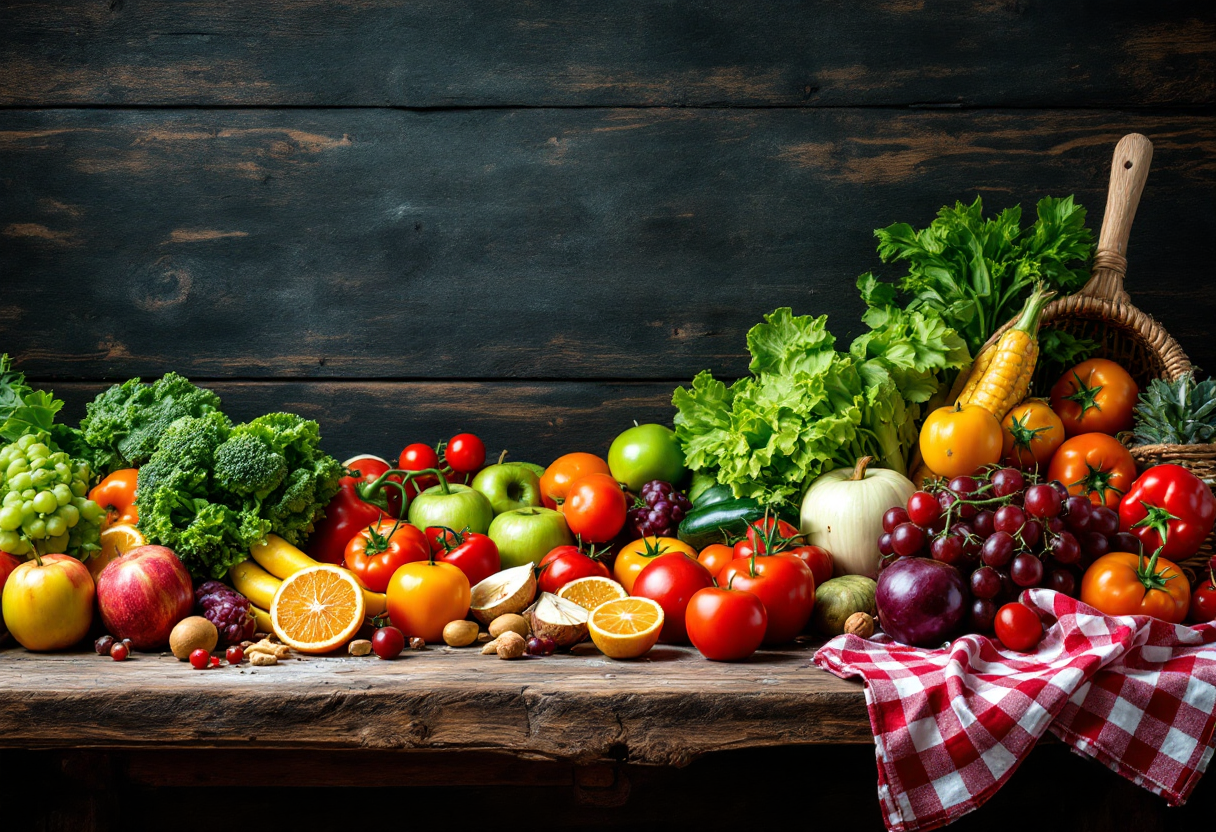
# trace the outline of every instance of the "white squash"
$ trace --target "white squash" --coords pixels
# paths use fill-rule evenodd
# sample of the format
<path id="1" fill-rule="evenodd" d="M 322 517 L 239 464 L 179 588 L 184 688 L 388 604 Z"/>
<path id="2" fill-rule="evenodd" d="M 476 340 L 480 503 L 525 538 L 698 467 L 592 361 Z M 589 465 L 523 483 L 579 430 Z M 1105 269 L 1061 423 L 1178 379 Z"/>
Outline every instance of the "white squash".
<path id="1" fill-rule="evenodd" d="M 833 556 L 835 576 L 854 574 L 876 578 L 880 559 L 878 540 L 883 533 L 882 518 L 887 509 L 904 505 L 917 488 L 907 477 L 893 470 L 868 467 L 872 457 L 863 457 L 853 470 L 837 469 L 821 476 L 812 483 L 804 496 L 801 509 L 801 531 L 811 544 L 827 549 Z"/>

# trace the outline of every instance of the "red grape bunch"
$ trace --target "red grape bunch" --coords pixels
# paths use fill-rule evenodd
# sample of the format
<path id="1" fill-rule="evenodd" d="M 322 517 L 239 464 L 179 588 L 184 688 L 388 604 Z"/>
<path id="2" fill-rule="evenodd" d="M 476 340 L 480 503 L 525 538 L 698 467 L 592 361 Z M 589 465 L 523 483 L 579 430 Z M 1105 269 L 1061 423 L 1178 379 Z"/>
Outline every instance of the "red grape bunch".
<path id="1" fill-rule="evenodd" d="M 1095 559 L 1112 551 L 1140 552 L 1138 539 L 1120 531 L 1118 514 L 1108 507 L 1095 505 L 1085 496 L 1071 495 L 1061 482 L 1032 482 L 1018 469 L 999 468 L 982 477 L 961 476 L 927 485 L 925 490 L 915 492 L 904 507 L 890 508 L 883 517 L 883 533 L 878 542 L 884 566 L 900 557 L 929 557 L 954 566 L 970 579 L 971 597 L 970 624 L 973 632 L 990 633 L 999 606 L 1015 600 L 1023 588 L 1046 587 L 1076 597 L 1081 572 Z"/>
<path id="2" fill-rule="evenodd" d="M 678 491 L 669 483 L 657 479 L 642 485 L 640 497 L 627 514 L 627 529 L 634 538 L 657 536 L 675 536 L 680 523 L 692 508 L 691 503 L 685 494 Z"/>

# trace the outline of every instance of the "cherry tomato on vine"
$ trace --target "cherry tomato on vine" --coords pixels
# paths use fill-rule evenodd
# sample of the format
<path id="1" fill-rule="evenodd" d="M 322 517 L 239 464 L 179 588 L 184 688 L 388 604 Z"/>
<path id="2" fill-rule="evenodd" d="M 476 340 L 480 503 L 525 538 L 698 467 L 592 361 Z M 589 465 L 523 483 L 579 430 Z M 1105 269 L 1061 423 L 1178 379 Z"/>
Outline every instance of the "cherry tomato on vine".
<path id="1" fill-rule="evenodd" d="M 699 590 L 693 595 L 686 608 L 685 619 L 687 634 L 694 647 L 708 659 L 716 661 L 737 661 L 752 655 L 762 642 L 767 628 L 767 614 L 763 603 L 752 593 L 739 590 L 712 587 Z"/>
<path id="2" fill-rule="evenodd" d="M 1040 642 L 1044 632 L 1042 623 L 1038 615 L 1034 610 L 1019 602 L 1015 602 L 1003 605 L 995 616 L 994 627 L 997 636 L 1003 645 L 1012 650 L 1026 652 L 1034 649 Z"/>
<path id="3" fill-rule="evenodd" d="M 467 576 L 471 587 L 500 570 L 501 566 L 499 551 L 496 543 L 486 535 L 471 532 L 467 528 L 459 532 L 443 527 L 428 527 L 425 532 L 430 541 L 430 548 L 437 560 L 455 565 Z"/>
<path id="4" fill-rule="evenodd" d="M 456 472 L 460 474 L 473 474 L 480 470 L 484 464 L 486 456 L 485 446 L 481 439 L 472 433 L 462 433 L 454 436 L 448 441 L 445 452 L 445 459 L 448 465 Z"/>
<path id="5" fill-rule="evenodd" d="M 598 559 L 593 546 L 589 555 L 575 545 L 563 545 L 555 548 L 543 557 L 538 565 L 538 587 L 541 592 L 547 592 L 555 594 L 568 583 L 581 578 L 594 576 L 611 577 L 607 566 Z"/>
<path id="6" fill-rule="evenodd" d="M 348 542 L 345 553 L 345 565 L 367 589 L 377 592 L 384 592 L 396 569 L 408 563 L 425 560 L 430 556 L 430 547 L 426 536 L 417 528 L 409 524 L 383 519 L 376 524 L 362 530 Z"/>
<path id="7" fill-rule="evenodd" d="M 766 517 L 752 522 L 748 527 L 746 533 L 746 539 L 751 545 L 756 554 L 761 555 L 767 554 L 770 547 L 776 552 L 788 546 L 788 541 L 799 535 L 799 530 L 786 521 L 771 517 Z"/>
<path id="8" fill-rule="evenodd" d="M 572 483 L 560 508 L 565 517 L 570 532 L 590 543 L 605 543 L 613 539 L 623 528 L 626 520 L 628 507 L 624 492 L 618 482 L 610 474 L 594 473 L 580 478 Z"/>
<path id="9" fill-rule="evenodd" d="M 408 471 L 417 471 L 434 468 L 439 469 L 439 460 L 438 455 L 434 448 L 422 443 L 413 443 L 405 447 L 399 456 L 397 468 Z M 438 483 L 438 479 L 433 474 L 411 480 L 406 487 L 411 501 L 416 494 Z"/>

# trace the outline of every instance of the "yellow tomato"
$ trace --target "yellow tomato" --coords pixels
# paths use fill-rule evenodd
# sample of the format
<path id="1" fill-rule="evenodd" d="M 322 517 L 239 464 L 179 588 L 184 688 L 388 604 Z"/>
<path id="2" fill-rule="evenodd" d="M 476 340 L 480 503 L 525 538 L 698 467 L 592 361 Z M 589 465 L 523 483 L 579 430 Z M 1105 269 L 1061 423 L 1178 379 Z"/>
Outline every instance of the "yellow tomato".
<path id="1" fill-rule="evenodd" d="M 1065 433 L 1062 420 L 1045 401 L 1038 399 L 1028 399 L 1013 407 L 1002 422 L 1003 442 L 1003 462 L 1022 469 L 1031 469 L 1048 464 L 1055 452 L 1063 442 Z"/>
<path id="2" fill-rule="evenodd" d="M 390 580 L 387 590 L 387 608 L 392 624 L 402 631 L 407 638 L 417 636 L 432 644 L 441 641 L 443 628 L 451 621 L 464 619 L 468 614 L 471 597 L 470 586 L 467 578 L 461 570 L 452 564 L 440 561 L 419 561 L 406 564 L 398 568 Z"/>
<path id="3" fill-rule="evenodd" d="M 939 407 L 929 415 L 921 428 L 919 446 L 924 463 L 938 475 L 947 478 L 972 474 L 985 466 L 1000 462 L 1003 445 L 1001 425 L 988 410 L 976 405 Z"/>
<path id="4" fill-rule="evenodd" d="M 675 538 L 653 536 L 636 540 L 622 547 L 616 558 L 613 569 L 614 578 L 631 594 L 638 574 L 657 556 L 680 551 L 695 561 L 698 556 L 697 551 L 687 544 Z"/>
<path id="5" fill-rule="evenodd" d="M 68 555 L 50 554 L 21 564 L 15 568 L 4 585 L 2 604 L 3 619 L 14 638 L 28 650 L 38 651 L 58 650 L 73 646 L 87 635 L 92 622 L 95 589 L 92 577 L 83 563 Z"/>

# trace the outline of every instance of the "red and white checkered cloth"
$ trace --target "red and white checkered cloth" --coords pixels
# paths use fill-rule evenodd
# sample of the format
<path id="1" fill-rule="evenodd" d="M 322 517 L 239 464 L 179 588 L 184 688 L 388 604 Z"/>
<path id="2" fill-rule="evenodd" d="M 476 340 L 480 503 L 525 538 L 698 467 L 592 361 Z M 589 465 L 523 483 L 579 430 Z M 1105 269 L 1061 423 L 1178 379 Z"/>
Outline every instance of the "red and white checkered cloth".
<path id="1" fill-rule="evenodd" d="M 929 650 L 899 645 L 882 636 L 875 642 L 848 635 L 836 637 L 816 652 L 815 664 L 841 677 L 862 676 L 875 740 L 878 769 L 878 794 L 887 827 L 898 832 L 935 829 L 979 807 L 999 789 L 1048 729 L 1079 753 L 1090 756 L 1176 805 L 1184 803 L 1212 757 L 1216 722 L 1216 625 L 1178 626 L 1146 617 L 1109 617 L 1074 599 L 1039 588 L 1023 593 L 1023 601 L 1040 613 L 1047 631 L 1035 653 L 1011 652 L 987 637 L 971 635 L 958 639 L 946 649 Z"/>

